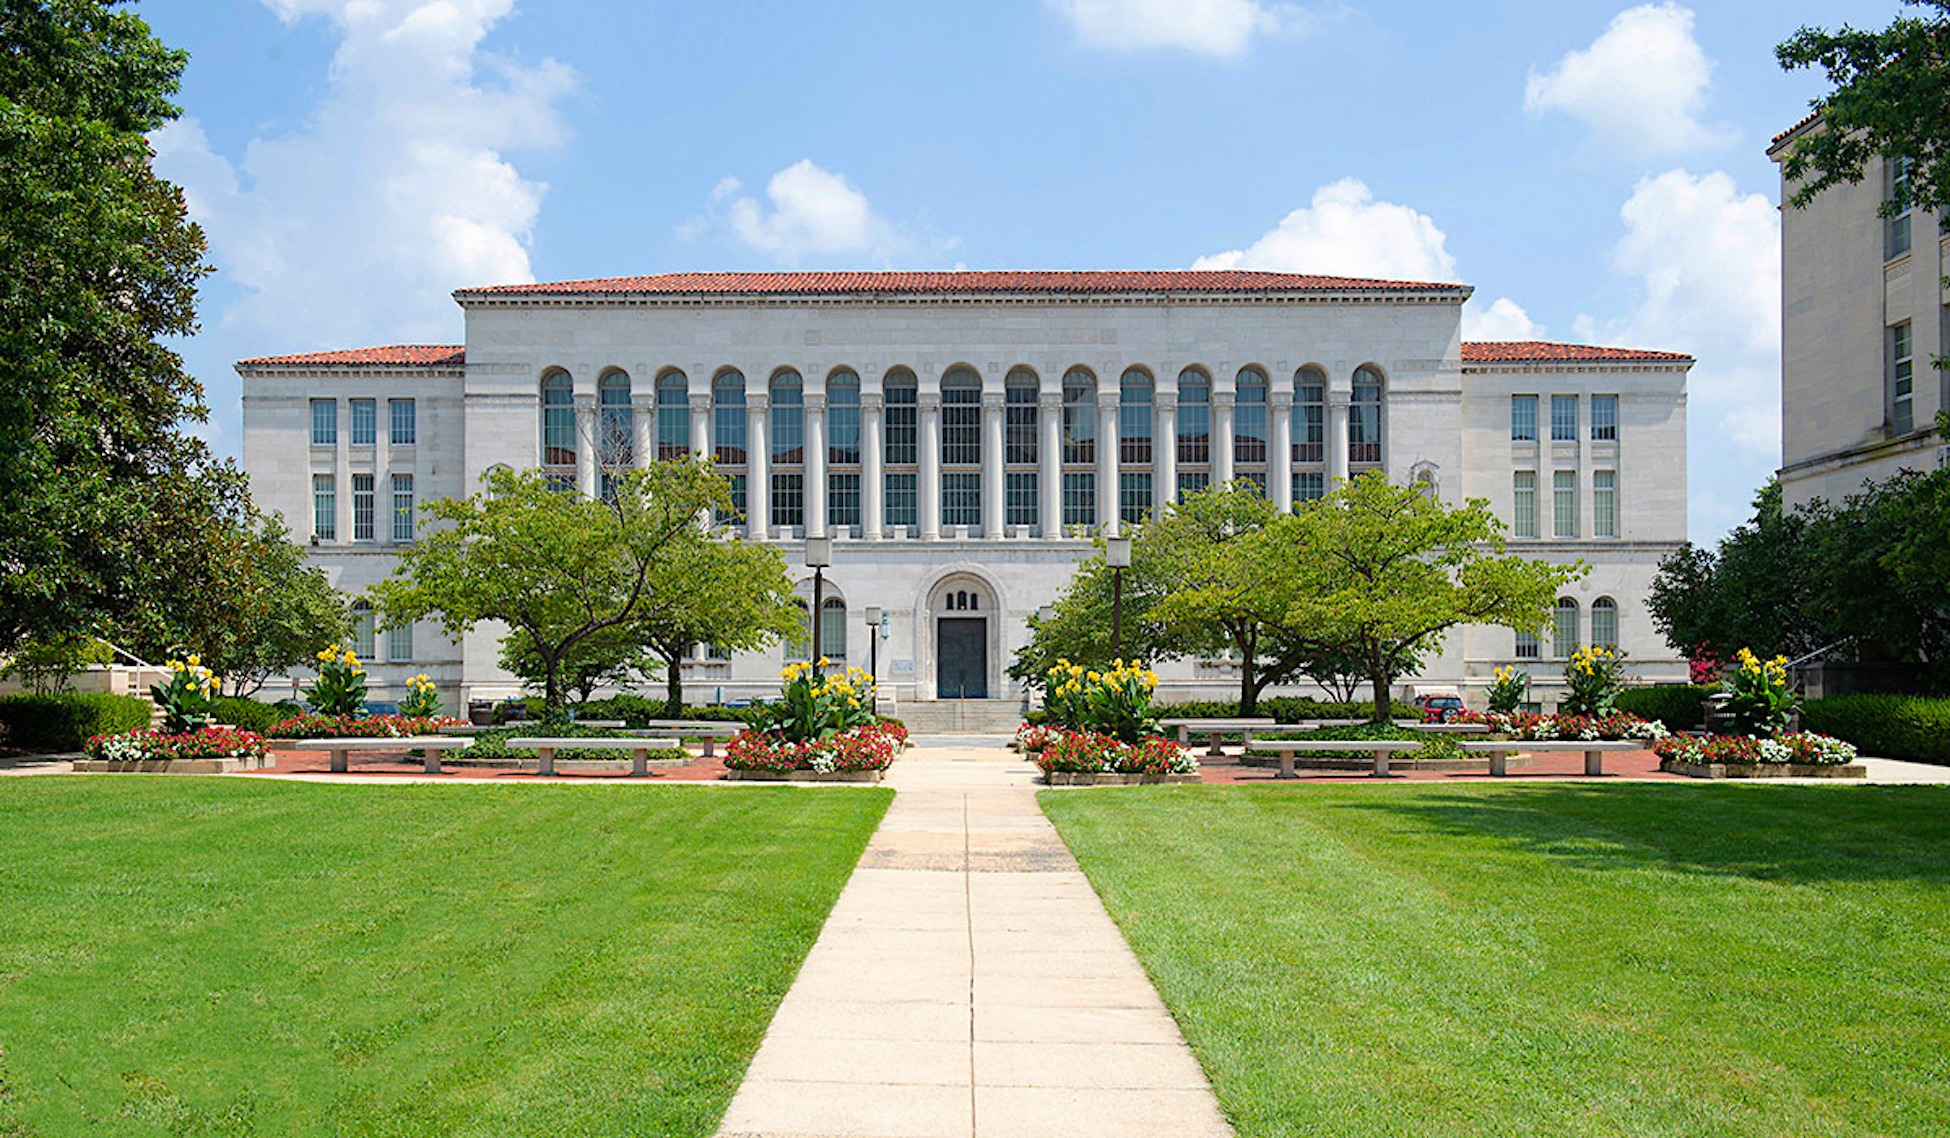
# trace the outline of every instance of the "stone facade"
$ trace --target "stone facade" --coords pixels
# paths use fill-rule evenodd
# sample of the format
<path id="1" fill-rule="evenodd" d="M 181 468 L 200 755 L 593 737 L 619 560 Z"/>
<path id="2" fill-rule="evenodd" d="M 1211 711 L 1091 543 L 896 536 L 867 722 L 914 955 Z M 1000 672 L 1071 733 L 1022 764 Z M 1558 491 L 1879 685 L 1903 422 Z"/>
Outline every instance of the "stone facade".
<path id="1" fill-rule="evenodd" d="M 1933 421 L 1939 411 L 1950 407 L 1950 374 L 1931 367 L 1931 359 L 1950 351 L 1950 292 L 1942 281 L 1950 269 L 1950 243 L 1940 216 L 1921 211 L 1893 220 L 1877 215 L 1897 171 L 1876 158 L 1859 184 L 1830 187 L 1804 209 L 1782 209 L 1782 481 L 1784 502 L 1790 509 L 1818 498 L 1836 503 L 1859 489 L 1865 480 L 1883 480 L 1903 469 L 1930 469 L 1950 460 Z M 1804 132 L 1820 129 L 1819 120 L 1810 120 L 1776 138 L 1768 154 L 1778 162 Z M 1783 178 L 1783 201 L 1796 188 Z"/>
<path id="2" fill-rule="evenodd" d="M 299 536 L 320 530 L 312 555 L 349 595 L 384 577 L 394 561 L 391 490 L 405 474 L 413 503 L 468 493 L 492 465 L 541 466 L 585 494 L 599 492 L 603 460 L 652 461 L 661 453 L 712 454 L 741 481 L 750 535 L 778 543 L 796 568 L 808 535 L 832 538 L 826 654 L 868 664 L 867 606 L 885 610 L 878 675 L 899 700 L 1019 696 L 1004 673 L 1034 611 L 1056 598 L 1097 533 L 1117 533 L 1162 507 L 1170 487 L 1252 477 L 1282 507 L 1366 468 L 1429 484 L 1446 500 L 1481 497 L 1512 522 L 1526 471 L 1535 533 L 1511 543 L 1547 559 L 1584 559 L 1594 571 L 1567 592 L 1572 640 L 1588 640 L 1615 613 L 1616 639 L 1648 679 L 1683 679 L 1684 668 L 1651 626 L 1642 604 L 1659 558 L 1685 540 L 1685 356 L 1546 344 L 1463 344 L 1459 331 L 1465 286 L 1192 272 L 1103 274 L 699 274 L 460 291 L 465 346 L 365 349 L 244 361 L 245 462 L 260 506 L 282 513 Z M 455 645 L 425 625 L 394 645 L 381 633 L 372 674 L 381 692 L 424 670 L 450 700 L 513 693 L 514 682 L 497 668 L 499 629 L 482 628 Z M 1527 667 L 1547 705 L 1562 666 L 1549 636 L 1528 660 L 1508 629 L 1467 628 L 1411 684 L 1479 691 L 1502 663 Z M 783 648 L 720 660 L 701 649 L 685 669 L 691 699 L 736 699 L 774 692 Z M 1160 666 L 1166 699 L 1236 693 L 1236 668 L 1223 659 Z M 411 439 L 391 435 L 395 401 L 413 401 Z M 1523 440 L 1514 403 L 1534 395 L 1534 430 Z"/>

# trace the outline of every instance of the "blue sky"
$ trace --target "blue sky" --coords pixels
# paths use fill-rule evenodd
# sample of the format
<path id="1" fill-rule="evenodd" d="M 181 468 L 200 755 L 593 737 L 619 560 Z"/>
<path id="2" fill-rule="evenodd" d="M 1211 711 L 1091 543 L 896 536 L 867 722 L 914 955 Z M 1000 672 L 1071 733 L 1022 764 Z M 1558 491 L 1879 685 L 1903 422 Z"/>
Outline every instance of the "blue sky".
<path id="1" fill-rule="evenodd" d="M 1217 265 L 1464 281 L 1476 286 L 1464 329 L 1473 338 L 1551 338 L 1690 351 L 1699 358 L 1690 391 L 1691 532 L 1709 540 L 1744 518 L 1752 493 L 1778 462 L 1778 180 L 1764 148 L 1823 91 L 1818 76 L 1781 73 L 1771 47 L 1803 23 L 1881 26 L 1901 9 L 1897 2 L 1287 4 L 1268 0 L 996 0 L 971 4 L 598 0 L 151 0 L 137 6 L 167 43 L 190 50 L 180 120 L 155 136 L 159 170 L 185 187 L 218 269 L 203 291 L 203 330 L 182 348 L 211 401 L 210 439 L 225 454 L 238 449 L 239 385 L 230 363 L 251 355 L 396 342 L 459 342 L 462 320 L 448 293 L 466 285 L 686 270 L 786 268 L 1161 268 Z"/>

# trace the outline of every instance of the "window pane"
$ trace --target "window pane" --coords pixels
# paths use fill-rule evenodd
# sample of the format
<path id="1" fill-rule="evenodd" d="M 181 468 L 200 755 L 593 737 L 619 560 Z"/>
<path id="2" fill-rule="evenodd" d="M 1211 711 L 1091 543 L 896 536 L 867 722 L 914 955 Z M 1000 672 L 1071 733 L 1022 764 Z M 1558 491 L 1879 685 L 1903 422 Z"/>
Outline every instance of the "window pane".
<path id="1" fill-rule="evenodd" d="M 656 393 L 657 457 L 661 460 L 681 460 L 689 456 L 691 448 L 691 438 L 688 389 L 688 381 L 681 372 L 668 372 L 658 379 Z"/>
<path id="2" fill-rule="evenodd" d="M 770 478 L 771 494 L 770 506 L 772 515 L 771 525 L 781 527 L 804 526 L 804 473 L 798 471 L 773 473 Z"/>
<path id="3" fill-rule="evenodd" d="M 1576 493 L 1576 473 L 1572 471 L 1558 471 L 1553 473 L 1554 507 L 1554 536 L 1558 538 L 1571 538 L 1577 536 L 1576 517 L 1577 498 Z"/>
<path id="4" fill-rule="evenodd" d="M 747 458 L 748 430 L 744 379 L 737 372 L 728 372 L 718 378 L 713 385 L 713 445 L 716 464 L 744 467 Z"/>
<path id="5" fill-rule="evenodd" d="M 1913 405 L 1913 334 L 1911 322 L 1906 321 L 1890 328 L 1891 431 L 1896 434 L 1907 434 L 1914 426 Z"/>
<path id="6" fill-rule="evenodd" d="M 406 542 L 414 539 L 415 521 L 414 479 L 413 474 L 393 474 L 392 479 L 393 516 L 392 539 L 396 542 Z"/>
<path id="7" fill-rule="evenodd" d="M 1604 441 L 1614 441 L 1618 438 L 1617 427 L 1618 397 L 1614 395 L 1594 395 L 1591 400 L 1591 436 L 1593 440 Z"/>
<path id="8" fill-rule="evenodd" d="M 1153 502 L 1153 475 L 1148 472 L 1122 472 L 1119 477 L 1119 517 L 1126 523 L 1142 523 L 1150 514 Z"/>
<path id="9" fill-rule="evenodd" d="M 599 387 L 599 429 L 598 462 L 606 467 L 628 466 L 634 462 L 634 411 L 631 401 L 630 378 L 625 374 L 613 372 L 604 376 Z M 613 496 L 606 492 L 605 498 Z"/>
<path id="10" fill-rule="evenodd" d="M 310 401 L 311 423 L 310 440 L 312 445 L 335 445 L 337 441 L 337 410 L 336 401 L 316 399 Z"/>
<path id="11" fill-rule="evenodd" d="M 1308 463 L 1324 462 L 1325 419 L 1324 380 L 1313 373 L 1302 372 L 1297 383 L 1293 435 L 1292 457 L 1295 462 Z"/>
<path id="12" fill-rule="evenodd" d="M 850 528 L 861 525 L 861 475 L 857 472 L 829 474 L 828 513 L 828 525 L 836 527 Z"/>
<path id="13" fill-rule="evenodd" d="M 413 628 L 410 623 L 399 627 L 390 628 L 387 635 L 388 645 L 388 659 L 392 662 L 410 662 L 413 657 Z"/>
<path id="14" fill-rule="evenodd" d="M 1513 487 L 1514 505 L 1512 523 L 1515 537 L 1537 537 L 1536 490 L 1536 473 L 1531 471 L 1518 471 L 1513 473 Z"/>
<path id="15" fill-rule="evenodd" d="M 351 476 L 353 515 L 353 541 L 370 541 L 374 539 L 375 521 L 375 495 L 374 488 L 375 476 L 371 474 L 355 474 Z"/>
<path id="16" fill-rule="evenodd" d="M 890 382 L 884 389 L 885 408 L 884 413 L 884 463 L 890 466 L 913 465 L 917 462 L 918 446 L 918 389 L 912 381 L 904 382 Z"/>
<path id="17" fill-rule="evenodd" d="M 571 382 L 567 374 L 553 373 L 544 379 L 542 392 L 543 414 L 543 465 L 574 467 L 577 461 L 575 430 L 575 415 Z"/>
<path id="18" fill-rule="evenodd" d="M 820 646 L 820 654 L 831 661 L 844 662 L 847 654 L 847 611 L 844 601 L 828 597 L 822 604 Z"/>
<path id="19" fill-rule="evenodd" d="M 1511 437 L 1513 441 L 1534 441 L 1538 440 L 1537 427 L 1537 411 L 1538 397 L 1534 395 L 1514 395 L 1511 401 Z"/>
<path id="20" fill-rule="evenodd" d="M 1577 437 L 1577 397 L 1573 395 L 1553 395 L 1551 401 L 1552 433 L 1552 441 L 1575 441 Z"/>
<path id="21" fill-rule="evenodd" d="M 1593 602 L 1591 614 L 1591 641 L 1594 646 L 1611 648 L 1615 649 L 1618 645 L 1618 617 L 1616 603 L 1607 597 L 1601 597 Z"/>
<path id="22" fill-rule="evenodd" d="M 1558 601 L 1555 611 L 1553 653 L 1557 658 L 1570 658 L 1580 646 L 1578 633 L 1579 617 L 1578 606 L 1574 600 L 1563 598 Z"/>
<path id="23" fill-rule="evenodd" d="M 804 422 L 803 385 L 795 372 L 774 377 L 771 386 L 771 398 L 769 415 L 771 460 L 776 465 L 798 466 L 804 464 Z"/>
<path id="24" fill-rule="evenodd" d="M 942 525 L 979 526 L 981 509 L 981 477 L 979 473 L 960 473 L 949 472 L 941 474 L 942 494 Z"/>
<path id="25" fill-rule="evenodd" d="M 1209 485 L 1210 474 L 1206 471 L 1188 471 L 1182 470 L 1178 473 L 1177 498 L 1181 501 L 1187 496 L 1206 489 Z"/>
<path id="26" fill-rule="evenodd" d="M 1065 379 L 1063 395 L 1062 426 L 1063 448 L 1062 461 L 1066 464 L 1084 465 L 1095 462 L 1096 411 L 1094 379 L 1079 369 L 1068 374 Z"/>
<path id="27" fill-rule="evenodd" d="M 1267 459 L 1267 388 L 1264 375 L 1249 369 L 1240 373 L 1237 383 L 1234 416 L 1234 458 L 1236 463 L 1247 464 L 1264 463 Z"/>
<path id="28" fill-rule="evenodd" d="M 1378 373 L 1369 368 L 1357 368 L 1354 378 L 1349 415 L 1349 463 L 1354 464 L 1379 464 L 1382 460 L 1381 411 L 1381 380 Z"/>
<path id="29" fill-rule="evenodd" d="M 1063 474 L 1062 491 L 1063 517 L 1062 522 L 1064 526 L 1090 526 L 1096 523 L 1095 473 L 1083 472 L 1067 472 Z"/>
<path id="30" fill-rule="evenodd" d="M 417 444 L 416 402 L 410 399 L 394 399 L 389 402 L 389 443 L 393 446 L 408 446 Z"/>
<path id="31" fill-rule="evenodd" d="M 315 474 L 313 478 L 314 516 L 313 532 L 322 540 L 336 540 L 336 497 L 334 476 L 330 474 Z"/>
<path id="32" fill-rule="evenodd" d="M 1210 463 L 1210 381 L 1201 373 L 1187 371 L 1181 374 L 1179 382 L 1179 406 L 1177 430 L 1178 462 L 1182 465 L 1202 466 Z"/>
<path id="33" fill-rule="evenodd" d="M 1324 498 L 1325 488 L 1324 473 L 1316 471 L 1297 471 L 1293 473 L 1292 490 L 1292 498 L 1296 503 Z"/>
<path id="34" fill-rule="evenodd" d="M 1148 466 L 1152 461 L 1153 419 L 1153 389 L 1150 377 L 1140 372 L 1132 371 L 1125 374 L 1121 382 L 1119 419 L 1120 449 L 1119 462 L 1124 465 Z"/>
<path id="35" fill-rule="evenodd" d="M 861 462 L 860 446 L 861 430 L 859 380 L 852 372 L 840 372 L 829 376 L 827 391 L 827 421 L 828 463 L 838 466 L 854 466 Z"/>
<path id="36" fill-rule="evenodd" d="M 354 622 L 352 651 L 362 660 L 371 661 L 376 654 L 376 618 L 366 601 L 354 602 L 353 609 Z"/>
<path id="37" fill-rule="evenodd" d="M 735 524 L 745 516 L 748 508 L 748 474 L 741 472 L 733 472 L 728 475 L 730 486 L 731 510 L 727 511 L 714 509 L 714 524 L 721 525 Z"/>
<path id="38" fill-rule="evenodd" d="M 917 525 L 918 509 L 917 500 L 918 476 L 913 473 L 886 473 L 885 478 L 884 523 L 889 526 L 903 526 L 911 529 Z"/>
<path id="39" fill-rule="evenodd" d="M 1019 382 L 1011 379 L 1006 389 L 1005 428 L 1005 461 L 1010 464 L 1036 464 L 1039 460 L 1039 433 L 1038 388 L 1033 380 Z"/>
<path id="40" fill-rule="evenodd" d="M 1593 472 L 1594 510 L 1594 536 L 1608 538 L 1618 537 L 1616 471 L 1601 470 Z"/>
<path id="41" fill-rule="evenodd" d="M 1515 642 L 1515 656 L 1519 659 L 1538 659 L 1541 654 L 1541 643 L 1535 634 L 1527 631 L 1517 631 Z"/>
<path id="42" fill-rule="evenodd" d="M 1005 524 L 1031 527 L 1039 524 L 1038 474 L 1034 472 L 1011 472 L 1006 475 Z"/>
<path id="43" fill-rule="evenodd" d="M 979 465 L 981 458 L 980 431 L 980 388 L 972 383 L 958 381 L 958 377 L 951 376 L 944 383 L 942 392 L 941 457 L 943 465 Z"/>
<path id="44" fill-rule="evenodd" d="M 377 402 L 372 399 L 355 399 L 350 401 L 350 444 L 360 446 L 376 445 L 377 427 Z"/>

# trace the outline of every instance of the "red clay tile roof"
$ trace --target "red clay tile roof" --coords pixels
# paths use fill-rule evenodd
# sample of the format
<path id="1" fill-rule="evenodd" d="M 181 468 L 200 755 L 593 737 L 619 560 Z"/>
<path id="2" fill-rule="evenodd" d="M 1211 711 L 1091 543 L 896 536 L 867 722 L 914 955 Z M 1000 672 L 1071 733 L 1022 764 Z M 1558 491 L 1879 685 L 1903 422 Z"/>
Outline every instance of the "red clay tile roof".
<path id="1" fill-rule="evenodd" d="M 1770 148 L 1776 145 L 1802 129 L 1820 117 L 1820 111 L 1814 111 L 1805 116 L 1785 130 L 1773 136 L 1770 142 Z"/>
<path id="2" fill-rule="evenodd" d="M 456 296 L 481 295 L 608 294 L 821 295 L 870 294 L 1148 293 L 1163 292 L 1210 293 L 1349 291 L 1462 291 L 1464 285 L 1238 270 L 1173 270 L 1165 271 L 966 271 L 944 272 L 700 272 L 495 286 L 459 290 Z"/>
<path id="3" fill-rule="evenodd" d="M 239 361 L 239 366 L 248 365 L 393 366 L 458 367 L 464 363 L 464 347 L 459 345 L 391 345 L 385 346 L 260 357 Z"/>
<path id="4" fill-rule="evenodd" d="M 1693 357 L 1684 353 L 1533 341 L 1501 342 L 1466 342 L 1461 343 L 1461 358 L 1464 363 L 1515 362 L 1692 362 Z"/>

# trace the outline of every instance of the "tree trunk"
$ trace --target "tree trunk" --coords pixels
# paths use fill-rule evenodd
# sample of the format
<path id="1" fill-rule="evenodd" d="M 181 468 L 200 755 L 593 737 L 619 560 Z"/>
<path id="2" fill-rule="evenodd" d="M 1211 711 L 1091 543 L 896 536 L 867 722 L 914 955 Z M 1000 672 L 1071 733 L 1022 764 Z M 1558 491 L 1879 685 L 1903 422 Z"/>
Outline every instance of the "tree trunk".
<path id="1" fill-rule="evenodd" d="M 1256 674 L 1256 651 L 1254 638 L 1248 634 L 1235 637 L 1235 643 L 1241 654 L 1241 685 L 1238 715 L 1243 718 L 1256 716 L 1258 697 L 1264 686 Z"/>
<path id="2" fill-rule="evenodd" d="M 666 667 L 666 704 L 663 716 L 668 719 L 681 719 L 684 704 L 681 668 L 683 649 L 678 649 L 674 651 L 662 653 Z"/>
<path id="3" fill-rule="evenodd" d="M 1369 678 L 1374 695 L 1374 704 L 1371 722 L 1379 724 L 1389 723 L 1392 719 L 1392 704 L 1391 695 L 1392 679 L 1389 669 L 1388 652 L 1377 649 L 1370 652 Z"/>
<path id="4" fill-rule="evenodd" d="M 542 653 L 542 659 L 544 670 L 544 705 L 543 718 L 544 722 L 556 722 L 566 719 L 566 710 L 560 685 L 559 672 L 561 652 L 552 654 Z"/>

